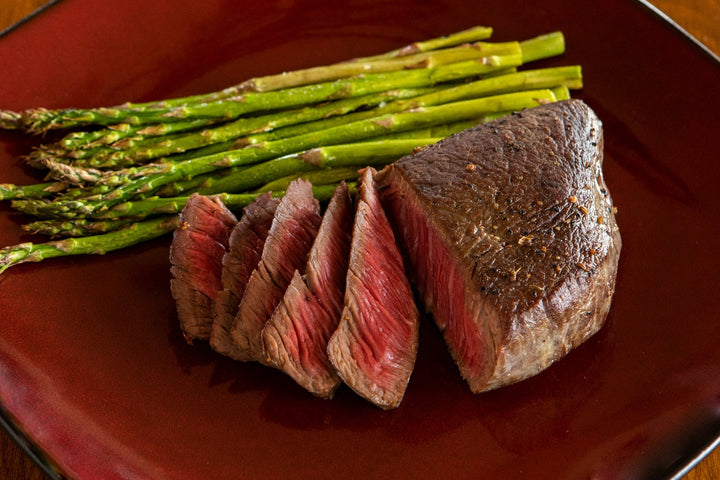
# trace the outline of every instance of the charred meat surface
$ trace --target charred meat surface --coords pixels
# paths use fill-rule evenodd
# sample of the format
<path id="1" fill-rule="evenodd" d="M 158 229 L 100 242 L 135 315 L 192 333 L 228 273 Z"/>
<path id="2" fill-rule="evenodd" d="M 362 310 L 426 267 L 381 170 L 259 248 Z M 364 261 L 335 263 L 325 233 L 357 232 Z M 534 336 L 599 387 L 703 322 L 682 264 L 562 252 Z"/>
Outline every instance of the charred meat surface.
<path id="1" fill-rule="evenodd" d="M 209 338 L 212 324 L 215 299 L 221 288 L 222 259 L 227 247 L 230 232 L 237 222 L 236 217 L 224 206 L 220 200 L 193 193 L 189 198 L 180 215 L 180 226 L 174 233 L 170 251 L 171 275 L 171 292 L 175 300 L 181 328 L 189 344 L 194 340 L 205 340 Z"/>
<path id="2" fill-rule="evenodd" d="M 296 270 L 302 270 L 307 261 L 309 251 L 317 234 L 321 219 L 319 202 L 313 197 L 311 184 L 304 180 L 296 180 L 291 183 L 275 211 L 274 218 L 267 237 L 259 263 L 250 276 L 230 332 L 231 338 L 237 348 L 236 359 L 244 361 L 256 360 L 265 363 L 264 349 L 261 336 L 262 330 L 282 298 Z"/>
<path id="3" fill-rule="evenodd" d="M 355 216 L 343 311 L 338 328 L 329 341 L 328 348 L 329 358 L 344 382 L 360 395 L 383 409 L 396 408 L 403 399 L 414 365 L 418 349 L 419 317 L 411 289 L 404 270 L 402 258 L 394 238 L 392 229 L 384 213 L 376 191 L 373 179 L 374 170 L 368 167 L 363 174 Z"/>
<path id="4" fill-rule="evenodd" d="M 270 229 L 279 200 L 268 193 L 260 196 L 243 210 L 242 216 L 230 234 L 228 249 L 222 260 L 222 290 L 218 293 L 215 304 L 214 318 L 210 338 L 210 344 L 213 349 L 222 354 L 234 358 L 240 355 L 231 339 L 229 332 L 238 310 L 239 304 L 251 274 L 258 264 Z"/>
<path id="5" fill-rule="evenodd" d="M 352 202 L 346 185 L 342 183 L 336 190 L 327 207 L 315 241 L 310 251 L 304 277 L 296 270 L 282 300 L 265 326 L 262 335 L 268 363 L 285 372 L 312 394 L 324 398 L 331 398 L 341 382 L 327 355 L 327 345 L 330 337 L 337 328 L 342 310 L 353 220 Z"/>
<path id="6" fill-rule="evenodd" d="M 606 319 L 614 289 L 621 244 L 612 201 L 602 176 L 603 146 L 602 124 L 591 109 L 581 100 L 568 100 L 531 109 L 472 128 L 395 162 L 377 175 L 381 196 L 411 270 L 411 277 L 427 310 L 431 312 L 463 376 L 475 393 L 510 384 L 539 373 L 599 330 Z"/>

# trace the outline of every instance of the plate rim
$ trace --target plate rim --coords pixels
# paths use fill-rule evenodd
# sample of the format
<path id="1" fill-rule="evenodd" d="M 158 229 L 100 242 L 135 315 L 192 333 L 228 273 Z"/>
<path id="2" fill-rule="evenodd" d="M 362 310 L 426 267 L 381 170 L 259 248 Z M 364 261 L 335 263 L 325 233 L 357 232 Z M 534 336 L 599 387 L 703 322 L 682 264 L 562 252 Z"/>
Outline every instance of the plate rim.
<path id="1" fill-rule="evenodd" d="M 0 30 L 0 39 L 16 29 L 23 24 L 29 21 L 38 16 L 50 8 L 61 2 L 63 0 L 48 0 L 47 2 L 16 22 L 6 27 L 2 30 Z"/>
<path id="2" fill-rule="evenodd" d="M 27 436 L 11 417 L 0 401 L 0 427 L 5 433 L 26 456 L 51 480 L 64 480 L 60 473 L 52 464 L 47 453 Z"/>
<path id="3" fill-rule="evenodd" d="M 0 401 L 0 427 L 22 452 L 51 480 L 67 480 L 65 476 L 54 464 L 48 454 L 27 435 Z M 677 460 L 665 473 L 668 480 L 680 480 L 706 458 L 711 452 L 720 447 L 720 418 L 699 435 L 704 439 L 690 448 L 688 453 Z M 720 68 L 720 56 L 712 50 L 664 12 L 648 0 L 633 0 L 633 2 L 642 6 L 650 14 L 667 24 L 689 43 L 703 51 L 709 61 Z M 48 0 L 45 4 L 39 7 L 26 16 L 0 31 L 0 42 L 5 37 L 26 23 L 34 20 L 64 0 Z"/>

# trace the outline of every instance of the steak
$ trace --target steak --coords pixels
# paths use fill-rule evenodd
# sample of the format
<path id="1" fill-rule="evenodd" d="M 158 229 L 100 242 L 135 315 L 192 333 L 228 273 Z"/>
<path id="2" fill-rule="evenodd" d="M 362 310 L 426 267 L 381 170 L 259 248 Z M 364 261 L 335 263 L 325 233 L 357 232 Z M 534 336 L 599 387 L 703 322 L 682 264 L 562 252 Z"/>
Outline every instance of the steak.
<path id="1" fill-rule="evenodd" d="M 238 349 L 236 359 L 244 361 L 256 360 L 261 362 L 265 359 L 261 333 L 283 296 L 296 270 L 302 269 L 307 261 L 308 253 L 316 236 L 321 220 L 319 202 L 313 197 L 311 184 L 304 180 L 296 180 L 290 184 L 275 211 L 274 216 L 259 263 L 250 276 L 230 332 L 233 341 Z"/>
<path id="2" fill-rule="evenodd" d="M 621 244 L 612 201 L 602 174 L 603 148 L 602 124 L 591 109 L 581 100 L 569 100 L 537 107 L 477 126 L 395 162 L 376 175 L 383 202 L 409 264 L 410 276 L 427 310 L 431 312 L 460 371 L 474 393 L 494 389 L 537 374 L 597 332 L 604 325 L 614 290 Z"/>
<path id="3" fill-rule="evenodd" d="M 210 337 L 210 346 L 219 353 L 234 358 L 240 354 L 231 339 L 229 331 L 234 321 L 238 308 L 251 274 L 258 264 L 270 229 L 279 200 L 268 193 L 260 196 L 243 210 L 242 216 L 230 234 L 228 250 L 222 260 L 222 289 L 216 297 L 214 317 Z"/>
<path id="4" fill-rule="evenodd" d="M 222 259 L 227 247 L 229 235 L 238 219 L 217 199 L 196 194 L 192 194 L 180 214 L 180 226 L 174 233 L 170 249 L 171 277 L 170 285 L 172 295 L 175 300 L 181 328 L 189 344 L 194 340 L 205 340 L 209 338 L 212 324 L 215 299 L 221 288 Z"/>
<path id="5" fill-rule="evenodd" d="M 336 332 L 332 335 L 327 348 L 330 360 L 344 382 L 360 395 L 383 409 L 396 408 L 402 400 L 416 359 L 419 331 L 419 316 L 410 286 L 404 271 L 402 257 L 395 241 L 392 229 L 383 211 L 373 180 L 374 169 L 367 167 L 361 177 L 360 192 L 353 228 L 353 233 L 342 316 Z"/>
<path id="6" fill-rule="evenodd" d="M 312 394 L 324 398 L 331 398 L 341 382 L 327 355 L 327 345 L 330 337 L 337 327 L 342 310 L 353 220 L 352 202 L 347 187 L 344 182 L 338 186 L 326 209 L 317 236 L 309 254 L 304 277 L 296 270 L 288 288 L 270 320 L 266 324 L 262 333 L 267 363 L 285 372 Z"/>

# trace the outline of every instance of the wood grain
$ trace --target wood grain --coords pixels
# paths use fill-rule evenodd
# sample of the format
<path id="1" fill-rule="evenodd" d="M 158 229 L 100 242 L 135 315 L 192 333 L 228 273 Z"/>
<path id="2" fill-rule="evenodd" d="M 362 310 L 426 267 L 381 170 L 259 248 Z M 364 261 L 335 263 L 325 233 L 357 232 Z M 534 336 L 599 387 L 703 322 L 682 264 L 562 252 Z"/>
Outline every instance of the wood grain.
<path id="1" fill-rule="evenodd" d="M 697 39 L 720 56 L 720 0 L 650 0 L 656 6 Z M 0 432 L 0 479 L 44 480 L 46 477 L 4 432 Z M 48 0 L 0 0 L 0 31 L 20 20 L 45 4 Z M 720 480 L 720 448 L 718 448 L 689 473 L 683 480 Z"/>

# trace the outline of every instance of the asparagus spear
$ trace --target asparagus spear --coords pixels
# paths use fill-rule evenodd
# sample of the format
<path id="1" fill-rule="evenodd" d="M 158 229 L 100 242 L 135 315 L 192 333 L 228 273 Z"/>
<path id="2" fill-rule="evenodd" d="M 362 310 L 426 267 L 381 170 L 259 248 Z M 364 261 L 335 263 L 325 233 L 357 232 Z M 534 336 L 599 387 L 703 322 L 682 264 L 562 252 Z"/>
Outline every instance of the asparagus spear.
<path id="1" fill-rule="evenodd" d="M 35 234 L 41 234 L 53 237 L 61 236 L 64 237 L 81 237 L 111 232 L 125 226 L 135 222 L 133 218 L 123 218 L 119 219 L 102 220 L 86 219 L 73 219 L 72 221 L 62 220 L 40 220 L 26 224 L 22 226 L 23 230 Z"/>
<path id="2" fill-rule="evenodd" d="M 348 61 L 355 63 L 364 63 L 393 58 L 452 47 L 460 45 L 489 39 L 492 34 L 492 27 L 476 26 L 468 29 L 442 36 L 412 43 L 400 48 L 376 55 L 357 58 Z M 153 106 L 164 106 L 169 107 L 197 103 L 205 103 L 235 96 L 249 89 L 253 90 L 248 86 L 258 83 L 262 83 L 261 76 L 224 89 L 216 92 L 166 100 L 160 102 L 134 103 L 125 104 L 124 108 L 141 108 Z M 299 85 L 292 81 L 293 75 L 284 75 L 288 82 L 279 86 L 286 88 Z M 347 62 L 341 62 L 324 67 L 329 70 L 327 78 L 333 78 L 332 68 Z"/>
<path id="3" fill-rule="evenodd" d="M 321 130 L 334 126 L 374 117 L 384 114 L 399 112 L 423 106 L 441 105 L 452 102 L 512 92 L 549 88 L 565 84 L 571 88 L 582 88 L 582 75 L 580 66 L 565 66 L 515 72 L 486 78 L 460 85 L 443 89 L 438 89 L 413 98 L 391 102 L 374 109 L 321 120 L 284 127 L 264 133 L 255 134 L 245 139 L 248 144 L 300 135 L 313 131 Z"/>
<path id="4" fill-rule="evenodd" d="M 384 54 L 331 65 L 325 68 L 331 71 L 335 68 L 344 69 L 347 63 L 364 63 L 385 60 L 446 47 L 452 47 L 466 42 L 487 39 L 492 30 L 485 27 L 477 27 L 468 30 L 418 43 Z M 108 109 L 97 109 L 99 114 L 104 110 L 116 112 L 158 108 L 163 109 L 193 104 L 213 102 L 237 96 L 254 83 L 262 83 L 262 79 L 252 79 L 238 85 L 213 93 L 166 100 L 160 102 L 130 103 Z M 23 128 L 33 131 L 44 131 L 50 128 L 65 128 L 78 122 L 63 118 L 63 113 L 73 112 L 71 110 L 50 111 L 37 109 L 26 118 L 16 112 L 0 111 L 0 128 Z M 530 61 L 562 53 L 564 46 L 564 40 L 560 31 L 547 35 L 520 42 L 524 63 Z M 34 126 L 33 115 L 45 118 Z M 290 82 L 281 87 L 287 88 L 298 84 Z M 284 78 L 293 78 L 293 75 L 284 74 Z M 331 73 L 327 78 L 338 78 Z M 132 120 L 134 116 L 127 117 Z M 77 115 L 78 111 L 71 114 Z"/>
<path id="5" fill-rule="evenodd" d="M 187 135 L 175 139 L 169 138 L 151 147 L 112 153 L 107 161 L 104 156 L 94 156 L 88 164 L 75 161 L 75 165 L 102 168 L 113 166 L 128 166 L 140 160 L 147 160 L 217 142 L 235 139 L 249 132 L 257 132 L 244 140 L 249 144 L 296 135 L 387 113 L 397 112 L 420 106 L 437 105 L 465 99 L 509 92 L 554 87 L 560 85 L 566 85 L 572 88 L 581 88 L 583 83 L 580 66 L 567 66 L 523 71 L 484 79 L 455 87 L 437 89 L 421 94 L 416 90 L 406 90 L 370 95 L 363 106 L 380 105 L 375 108 L 347 114 L 359 103 L 357 99 L 350 99 L 315 108 L 306 108 L 291 117 L 275 114 L 238 120 L 217 128 Z"/>
<path id="6" fill-rule="evenodd" d="M 501 112 L 481 116 L 476 118 L 432 126 L 409 131 L 394 133 L 373 138 L 374 141 L 387 140 L 414 139 L 427 138 L 445 138 L 459 132 L 490 120 L 494 118 L 498 118 L 507 114 L 510 112 Z"/>
<path id="7" fill-rule="evenodd" d="M 431 105 L 464 98 L 472 94 L 476 95 L 493 91 L 493 82 L 498 82 L 496 77 L 487 84 L 490 88 L 484 87 L 482 81 L 452 89 L 448 89 L 424 96 L 417 101 L 403 102 L 392 102 L 377 109 L 324 119 L 316 122 L 305 123 L 298 127 L 286 127 L 273 134 L 259 134 L 244 138 L 244 142 L 259 144 L 263 139 L 293 141 L 283 137 L 302 137 L 303 132 L 307 135 L 314 131 L 326 130 L 331 127 L 356 121 L 369 119 L 383 113 L 393 112 L 414 108 L 420 105 Z M 157 172 L 158 166 L 148 167 L 148 170 L 128 170 L 125 174 L 111 175 L 105 175 L 102 171 L 95 169 L 78 168 L 61 162 L 57 162 L 51 157 L 37 156 L 34 160 L 36 166 L 50 170 L 52 175 L 60 180 L 75 184 L 92 183 L 101 181 L 107 184 L 111 184 L 111 180 L 117 180 L 118 176 L 128 178 L 139 175 Z M 556 78 L 565 75 L 565 81 L 572 81 L 572 75 L 579 75 L 579 68 L 575 67 L 560 69 Z M 528 75 L 521 75 L 514 78 L 520 79 L 519 84 L 533 85 L 531 81 L 524 80 L 528 76 L 542 79 L 546 76 L 540 73 L 534 76 L 532 72 Z M 530 102 L 508 106 L 512 108 L 524 108 L 536 105 L 531 99 L 525 98 Z M 191 160 L 197 156 L 191 153 L 180 158 L 173 157 L 173 162 L 178 163 L 182 160 Z M 478 112 L 479 115 L 498 112 L 497 108 L 488 109 L 486 107 Z M 214 158 L 222 161 L 222 154 L 229 145 L 224 144 Z M 237 153 L 242 156 L 251 152 Z M 198 151 L 197 158 L 203 158 Z M 280 154 L 285 154 L 289 150 L 285 150 Z M 114 183 L 124 183 L 118 180 Z M 569 76 L 567 72 L 574 72 Z"/>
<path id="8" fill-rule="evenodd" d="M 175 190 L 186 193 L 195 192 L 206 194 L 225 192 L 239 192 L 252 189 L 280 177 L 321 167 L 316 163 L 324 161 L 340 165 L 384 164 L 412 151 L 416 147 L 436 142 L 438 138 L 412 139 L 357 143 L 347 145 L 326 146 L 321 148 L 283 156 L 251 167 L 243 166 L 214 170 L 205 174 L 187 178 L 181 175 L 175 182 L 163 183 L 170 186 L 164 194 L 171 193 Z M 125 213 L 123 209 L 136 208 L 132 202 L 125 202 L 115 208 L 106 209 L 113 203 L 102 199 L 106 192 L 99 186 L 83 190 L 89 193 L 82 197 L 83 189 L 77 189 L 78 194 L 62 196 L 54 199 L 34 198 L 17 199 L 11 204 L 15 209 L 27 214 L 42 218 L 76 218 L 85 215 L 101 218 L 114 218 L 121 215 L 141 215 L 137 212 Z M 126 199 L 149 196 L 151 192 L 158 189 L 154 188 L 137 195 L 128 195 Z M 89 204 L 98 206 L 98 212 L 93 214 L 86 208 Z"/>
<path id="9" fill-rule="evenodd" d="M 353 59 L 348 62 L 362 63 L 425 52 L 486 40 L 491 37 L 493 29 L 489 27 L 477 26 L 468 29 L 442 36 L 412 43 L 398 49 L 392 50 L 381 54 Z M 255 83 L 256 79 L 251 79 L 216 92 L 154 102 L 125 104 L 125 108 L 142 108 L 152 106 L 164 106 L 169 107 L 183 105 L 191 103 L 206 103 L 238 95 L 248 88 L 247 85 Z M 290 82 L 282 87 L 286 88 L 297 85 Z M 337 64 L 326 66 L 330 70 Z"/>
<path id="10" fill-rule="evenodd" d="M 215 128 L 198 131 L 179 136 L 162 137 L 159 141 L 154 139 L 136 144 L 135 148 L 119 150 L 115 144 L 112 148 L 80 150 L 73 157 L 73 165 L 81 167 L 108 168 L 126 167 L 149 160 L 239 138 L 244 135 L 272 130 L 281 127 L 315 120 L 344 115 L 358 109 L 371 107 L 395 100 L 416 97 L 429 91 L 429 89 L 397 89 L 325 103 L 287 112 L 276 112 L 271 114 L 239 119 Z"/>
<path id="11" fill-rule="evenodd" d="M 175 214 L 181 211 L 188 197 L 176 199 L 173 211 L 151 219 L 130 223 L 116 230 L 106 233 L 75 238 L 70 238 L 42 243 L 24 243 L 0 249 L 0 274 L 12 266 L 28 262 L 38 262 L 50 258 L 75 255 L 96 254 L 102 254 L 136 245 L 162 236 L 172 232 L 179 226 L 179 217 Z M 259 194 L 223 194 L 215 195 L 230 209 L 239 210 L 256 199 Z M 313 188 L 313 195 L 320 201 L 329 200 L 338 185 L 321 185 Z M 285 191 L 272 192 L 274 196 L 282 196 Z M 348 183 L 349 188 L 354 188 L 354 184 Z M 123 221 L 119 220 L 118 225 Z"/>
<path id="12" fill-rule="evenodd" d="M 131 218 L 136 220 L 158 215 L 164 215 L 177 213 L 181 211 L 190 195 L 186 196 L 164 198 L 160 197 L 152 197 L 141 200 L 128 202 L 114 206 L 109 210 L 94 217 L 99 220 L 104 220 L 108 218 L 116 219 Z M 208 196 L 220 198 L 227 207 L 233 210 L 239 209 L 246 206 L 253 201 L 260 195 L 267 192 L 237 193 L 231 193 L 223 192 L 210 195 Z M 336 184 L 313 186 L 313 195 L 320 201 L 328 200 L 336 188 Z M 284 190 L 270 191 L 275 196 L 284 196 Z"/>
<path id="13" fill-rule="evenodd" d="M 37 262 L 50 258 L 62 256 L 86 254 L 104 254 L 111 251 L 124 248 L 159 237 L 172 231 L 179 225 L 179 219 L 176 215 L 169 217 L 161 217 L 128 225 L 118 230 L 106 234 L 76 238 L 71 238 L 39 244 L 29 243 L 24 243 L 0 249 L 0 274 L 11 266 L 27 262 Z"/>
<path id="14" fill-rule="evenodd" d="M 285 191 L 291 182 L 300 178 L 308 181 L 313 185 L 318 186 L 330 184 L 336 184 L 342 180 L 349 181 L 354 181 L 359 177 L 359 173 L 358 167 L 326 167 L 301 173 L 297 173 L 276 179 L 256 189 L 253 193 L 258 193 L 278 191 Z"/>
<path id="15" fill-rule="evenodd" d="M 135 140 L 141 138 L 166 135 L 172 133 L 179 133 L 194 130 L 212 125 L 217 122 L 212 120 L 200 119 L 193 119 L 182 122 L 172 122 L 149 125 L 133 125 L 126 123 L 113 124 L 103 129 L 97 130 L 73 132 L 68 134 L 58 141 L 58 145 L 62 150 L 69 151 L 104 145 L 109 145 L 124 139 L 131 139 Z"/>
<path id="16" fill-rule="evenodd" d="M 448 46 L 458 45 L 457 41 L 466 38 L 471 45 L 463 48 L 472 48 L 486 51 L 491 53 L 501 48 L 502 43 L 480 42 L 478 36 L 490 35 L 491 29 L 480 27 L 459 32 L 451 37 L 442 37 L 425 42 L 419 42 L 395 51 L 372 57 L 366 57 L 349 62 L 337 64 L 331 68 L 324 66 L 252 79 L 241 84 L 241 90 L 250 91 L 268 91 L 300 85 L 320 82 L 369 72 L 388 71 L 396 70 L 398 66 L 406 68 L 423 63 L 438 65 L 450 58 L 463 58 L 467 53 L 461 48 L 445 50 L 439 50 Z M 553 32 L 520 42 L 523 53 L 523 63 L 561 54 L 564 50 L 564 38 L 561 32 Z M 444 55 L 446 51 L 458 56 Z M 423 51 L 430 54 L 423 55 Z"/>
<path id="17" fill-rule="evenodd" d="M 208 187 L 195 189 L 199 193 L 207 195 L 223 192 L 240 192 L 252 190 L 267 183 L 287 176 L 324 168 L 347 167 L 360 168 L 367 165 L 383 165 L 411 152 L 416 148 L 435 143 L 439 138 L 427 138 L 423 139 L 406 139 L 359 143 L 319 147 L 301 152 L 280 157 L 245 169 L 237 175 L 229 175 L 218 180 Z M 141 217 L 147 214 L 143 209 L 151 204 L 153 214 L 159 209 L 164 212 L 162 205 L 172 205 L 177 202 L 176 198 L 159 197 L 142 201 L 129 201 L 115 205 L 109 209 L 87 214 L 96 218 L 117 218 L 125 216 Z M 76 212 L 62 210 L 66 215 L 73 216 Z"/>
<path id="18" fill-rule="evenodd" d="M 67 188 L 68 184 L 61 182 L 48 182 L 39 184 L 25 185 L 21 186 L 10 184 L 0 184 L 0 200 L 8 200 L 28 198 L 45 198 L 53 195 Z"/>
<path id="19" fill-rule="evenodd" d="M 283 73 L 278 75 L 272 75 L 248 80 L 235 87 L 224 90 L 220 96 L 212 97 L 214 99 L 227 98 L 243 91 L 266 91 L 294 86 L 301 84 L 297 79 L 304 79 L 308 81 L 320 81 L 338 78 L 332 70 L 336 67 L 340 70 L 345 63 L 359 63 L 363 64 L 452 47 L 463 44 L 480 44 L 491 36 L 492 28 L 479 26 L 441 37 L 413 43 L 401 48 L 378 55 L 358 58 L 342 63 L 324 67 L 315 67 L 310 69 Z M 564 52 L 564 40 L 561 32 L 554 32 L 520 42 L 521 47 L 527 42 L 525 47 L 528 51 L 527 58 L 524 63 L 560 54 Z M 318 68 L 326 71 L 325 75 L 314 77 Z M 367 66 L 361 73 L 370 71 Z M 312 74 L 305 72 L 309 70 Z"/>
<path id="20" fill-rule="evenodd" d="M 158 196 L 166 196 L 164 197 L 178 196 L 182 194 L 188 194 L 199 191 L 201 189 L 206 191 L 216 185 L 218 181 L 222 181 L 225 177 L 237 176 L 241 175 L 243 171 L 250 167 L 240 166 L 221 170 L 170 183 L 163 186 L 153 193 Z M 221 191 L 216 189 L 216 193 Z"/>
<path id="21" fill-rule="evenodd" d="M 5 130 L 18 129 L 22 129 L 22 115 L 19 113 L 7 110 L 0 110 L 0 130 L 5 129 Z"/>
<path id="22" fill-rule="evenodd" d="M 450 47 L 466 43 L 470 43 L 490 38 L 493 31 L 492 27 L 479 26 L 475 26 L 468 29 L 452 33 L 451 34 L 422 41 L 415 42 L 400 48 L 379 55 L 359 58 L 350 61 L 357 62 L 361 62 L 374 60 L 384 58 L 396 57 Z"/>
<path id="23" fill-rule="evenodd" d="M 332 69 L 324 66 L 289 72 L 257 78 L 242 84 L 243 91 L 265 92 L 287 88 L 295 86 L 312 84 L 372 73 L 383 73 L 412 68 L 431 67 L 494 55 L 501 55 L 510 53 L 519 45 L 515 42 L 499 43 L 476 42 L 471 44 L 464 45 L 448 49 L 435 50 L 402 56 L 341 63 L 334 65 Z"/>
<path id="24" fill-rule="evenodd" d="M 31 133 L 41 133 L 54 128 L 65 128 L 93 124 L 104 125 L 116 123 L 145 124 L 184 120 L 190 118 L 202 118 L 222 120 L 230 120 L 250 113 L 303 106 L 334 99 L 365 95 L 400 88 L 417 88 L 479 75 L 498 69 L 521 65 L 522 55 L 517 45 L 517 51 L 506 55 L 493 55 L 477 60 L 472 60 L 426 68 L 386 73 L 370 74 L 327 82 L 266 92 L 250 92 L 213 102 L 185 105 L 171 108 L 161 107 L 149 107 L 142 109 L 129 110 L 122 108 L 70 109 L 55 111 L 41 108 L 28 110 L 24 115 L 25 126 Z"/>
<path id="25" fill-rule="evenodd" d="M 564 36 L 561 31 L 556 31 L 528 39 L 520 42 L 522 54 L 523 63 L 527 63 L 538 60 L 543 59 L 562 54 L 565 50 L 565 41 Z"/>
<path id="26" fill-rule="evenodd" d="M 374 109 L 326 118 L 314 122 L 304 123 L 250 136 L 244 140 L 249 144 L 298 135 L 311 131 L 324 129 L 336 125 L 348 123 L 386 113 L 397 112 L 420 106 L 436 105 L 464 99 L 498 93 L 552 87 L 558 85 L 564 85 L 574 88 L 582 88 L 582 75 L 580 66 L 566 66 L 524 71 L 488 78 L 451 88 L 441 89 L 410 99 L 390 102 Z M 229 138 L 234 134 L 240 134 L 243 130 L 237 130 L 235 124 L 242 125 L 242 119 L 221 128 L 218 134 L 204 132 L 197 135 L 189 135 L 176 142 L 169 138 L 163 145 L 163 149 L 150 150 L 137 153 L 141 158 L 168 153 L 192 146 L 198 137 L 203 141 L 208 141 L 215 136 L 221 139 Z M 282 125 L 280 121 L 273 123 L 268 119 L 267 125 L 277 126 Z M 328 109 L 320 108 L 319 113 L 325 114 Z M 303 114 L 303 118 L 312 118 L 312 114 Z M 256 117 L 264 123 L 266 117 Z M 110 166 L 101 162 L 100 167 Z M 410 97 L 414 90 L 405 94 Z"/>
<path id="27" fill-rule="evenodd" d="M 527 108 L 556 100 L 553 93 L 548 89 L 512 93 L 422 108 L 363 120 L 285 139 L 257 144 L 252 147 L 193 159 L 178 163 L 152 164 L 147 166 L 130 169 L 126 172 L 115 172 L 109 177 L 97 176 L 96 180 L 102 183 L 110 181 L 119 186 L 115 190 L 88 201 L 53 202 L 50 206 L 57 214 L 64 215 L 73 214 L 88 215 L 95 211 L 106 209 L 114 204 L 130 199 L 135 195 L 153 191 L 165 184 L 224 168 L 254 164 L 277 157 L 323 145 L 350 143 L 395 132 L 407 131 L 429 126 L 475 118 L 481 114 Z M 89 178 L 96 173 L 85 171 Z"/>

